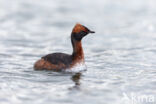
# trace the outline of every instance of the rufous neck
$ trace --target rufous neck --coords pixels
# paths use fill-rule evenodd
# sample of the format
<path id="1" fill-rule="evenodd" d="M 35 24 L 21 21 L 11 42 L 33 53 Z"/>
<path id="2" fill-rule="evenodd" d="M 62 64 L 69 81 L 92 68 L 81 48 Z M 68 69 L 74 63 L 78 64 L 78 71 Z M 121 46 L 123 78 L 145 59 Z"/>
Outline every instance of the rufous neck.
<path id="1" fill-rule="evenodd" d="M 79 59 L 85 60 L 84 59 L 84 55 L 81 41 L 72 40 L 73 52 L 73 54 L 72 54 L 74 58 Z"/>

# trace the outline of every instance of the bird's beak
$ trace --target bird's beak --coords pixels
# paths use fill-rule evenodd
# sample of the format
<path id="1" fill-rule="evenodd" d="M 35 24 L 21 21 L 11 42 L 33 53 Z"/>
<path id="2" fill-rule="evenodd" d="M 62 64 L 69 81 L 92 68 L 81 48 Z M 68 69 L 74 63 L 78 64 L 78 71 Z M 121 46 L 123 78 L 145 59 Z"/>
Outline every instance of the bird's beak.
<path id="1" fill-rule="evenodd" d="M 90 30 L 86 27 L 82 25 L 87 31 L 89 33 L 95 33 L 95 32 Z"/>
<path id="2" fill-rule="evenodd" d="M 89 33 L 96 33 L 93 31 L 89 31 Z"/>

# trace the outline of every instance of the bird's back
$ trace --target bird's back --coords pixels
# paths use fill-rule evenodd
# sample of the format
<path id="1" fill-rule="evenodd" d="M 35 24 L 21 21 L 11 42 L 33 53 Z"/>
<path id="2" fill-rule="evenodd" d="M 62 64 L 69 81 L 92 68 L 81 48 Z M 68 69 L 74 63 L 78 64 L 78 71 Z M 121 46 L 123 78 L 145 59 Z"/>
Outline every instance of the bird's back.
<path id="1" fill-rule="evenodd" d="M 53 54 L 49 54 L 45 56 L 44 56 L 39 60 L 35 63 L 34 67 L 36 70 L 40 70 L 44 69 L 48 70 L 46 69 L 50 70 L 54 70 L 58 71 L 62 69 L 66 69 L 66 68 L 70 67 L 70 66 L 72 63 L 72 56 L 64 53 L 51 53 Z"/>
<path id="2" fill-rule="evenodd" d="M 42 57 L 42 59 L 43 59 L 51 63 L 51 64 L 60 65 L 58 64 L 63 64 L 68 65 L 72 63 L 72 56 L 68 54 L 62 53 L 51 53 L 53 54 L 49 54 L 47 55 Z"/>

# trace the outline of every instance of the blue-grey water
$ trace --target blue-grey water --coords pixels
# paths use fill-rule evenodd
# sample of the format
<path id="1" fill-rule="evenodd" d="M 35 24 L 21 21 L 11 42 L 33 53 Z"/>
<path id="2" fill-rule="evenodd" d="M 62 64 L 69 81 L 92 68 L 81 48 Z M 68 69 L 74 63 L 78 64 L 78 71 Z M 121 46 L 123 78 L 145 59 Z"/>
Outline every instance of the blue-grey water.
<path id="1" fill-rule="evenodd" d="M 0 0 L 0 104 L 156 104 L 156 0 L 54 0 Z M 96 34 L 89 35 L 83 39 L 83 44 L 87 69 L 87 71 L 79 73 L 61 73 L 46 71 L 34 71 L 33 66 L 34 62 L 48 53 L 59 52 L 71 53 L 72 51 L 70 35 L 73 26 L 78 22 L 86 26 L 92 30 L 96 31 Z"/>

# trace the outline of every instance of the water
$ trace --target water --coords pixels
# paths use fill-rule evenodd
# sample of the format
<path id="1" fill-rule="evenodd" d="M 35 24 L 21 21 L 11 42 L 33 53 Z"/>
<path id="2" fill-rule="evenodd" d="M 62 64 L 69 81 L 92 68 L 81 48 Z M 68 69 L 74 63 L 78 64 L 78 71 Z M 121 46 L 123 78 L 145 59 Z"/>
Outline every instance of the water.
<path id="1" fill-rule="evenodd" d="M 156 0 L 97 0 L 93 1 L 89 0 L 59 0 L 55 1 L 49 0 L 0 0 L 0 104 L 77 104 L 156 104 L 156 6 Z M 96 34 L 87 36 L 83 41 L 87 69 L 88 70 L 80 73 L 59 73 L 47 71 L 34 71 L 33 66 L 34 62 L 44 55 L 54 52 L 60 52 L 71 53 L 72 50 L 70 40 L 70 34 L 73 27 L 77 22 L 82 23 L 92 30 L 96 31 Z M 146 97 L 143 101 L 139 100 L 142 96 Z"/>

